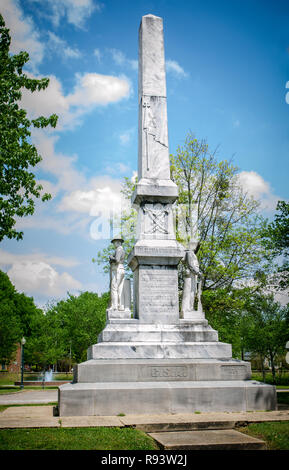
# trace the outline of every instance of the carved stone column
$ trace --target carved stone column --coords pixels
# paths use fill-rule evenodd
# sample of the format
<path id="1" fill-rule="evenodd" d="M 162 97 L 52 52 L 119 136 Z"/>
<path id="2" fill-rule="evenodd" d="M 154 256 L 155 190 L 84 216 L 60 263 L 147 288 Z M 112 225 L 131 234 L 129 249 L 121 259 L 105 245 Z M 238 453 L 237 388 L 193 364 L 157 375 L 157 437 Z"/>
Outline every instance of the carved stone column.
<path id="1" fill-rule="evenodd" d="M 137 242 L 128 259 L 129 264 L 134 273 L 134 317 L 139 319 L 140 323 L 153 323 L 166 324 L 177 323 L 179 319 L 178 288 L 178 275 L 177 266 L 183 255 L 183 248 L 176 240 L 174 228 L 172 205 L 178 196 L 177 186 L 170 178 L 170 169 L 168 141 L 166 86 L 163 27 L 162 18 L 151 15 L 143 16 L 139 32 L 139 142 L 138 171 L 139 181 L 131 200 L 138 210 Z"/>

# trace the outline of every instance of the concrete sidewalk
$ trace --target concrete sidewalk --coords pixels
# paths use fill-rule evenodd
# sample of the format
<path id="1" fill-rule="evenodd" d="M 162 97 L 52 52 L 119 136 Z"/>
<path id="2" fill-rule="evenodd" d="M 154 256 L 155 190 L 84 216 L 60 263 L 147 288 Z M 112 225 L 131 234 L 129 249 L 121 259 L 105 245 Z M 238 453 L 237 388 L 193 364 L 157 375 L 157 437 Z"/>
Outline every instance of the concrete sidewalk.
<path id="1" fill-rule="evenodd" d="M 264 412 L 234 412 L 173 414 L 130 415 L 122 416 L 85 416 L 65 417 L 53 416 L 53 406 L 22 406 L 20 407 L 10 407 L 0 413 L 0 428 L 66 427 L 97 427 L 101 426 L 108 427 L 134 427 L 145 432 L 159 432 L 210 429 L 210 430 L 223 429 L 232 429 L 249 423 L 281 421 L 289 421 L 289 410 L 272 411 Z"/>
<path id="2" fill-rule="evenodd" d="M 0 405 L 27 404 L 38 404 L 53 403 L 58 401 L 58 390 L 47 390 L 24 390 L 6 394 L 0 395 Z"/>
<path id="3" fill-rule="evenodd" d="M 252 423 L 260 422 L 289 421 L 289 410 L 261 412 L 239 412 L 171 414 L 151 415 L 103 416 L 86 416 L 64 417 L 53 416 L 54 406 L 23 406 L 9 407 L 0 414 L 0 429 L 55 428 L 114 427 L 132 427 L 145 432 L 157 442 L 161 449 L 168 450 L 180 449 L 203 450 L 266 450 L 266 442 L 247 435 L 238 431 L 239 427 Z"/>

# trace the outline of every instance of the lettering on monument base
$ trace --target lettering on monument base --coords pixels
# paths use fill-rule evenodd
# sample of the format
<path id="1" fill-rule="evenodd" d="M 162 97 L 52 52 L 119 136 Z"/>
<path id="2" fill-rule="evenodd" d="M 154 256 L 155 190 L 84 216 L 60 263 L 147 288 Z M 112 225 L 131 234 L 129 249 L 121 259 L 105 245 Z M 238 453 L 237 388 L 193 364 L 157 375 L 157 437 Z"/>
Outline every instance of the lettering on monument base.
<path id="1" fill-rule="evenodd" d="M 246 374 L 246 366 L 234 366 L 225 365 L 221 366 L 221 377 L 224 379 L 233 379 L 231 380 L 238 379 L 243 379 L 245 374 Z"/>
<path id="2" fill-rule="evenodd" d="M 170 378 L 174 379 L 181 378 L 188 378 L 189 374 L 189 370 L 187 366 L 144 366 L 139 369 L 139 378 L 146 378 L 154 380 L 166 378 L 168 379 Z"/>
<path id="3" fill-rule="evenodd" d="M 153 267 L 141 267 L 139 274 L 139 309 L 141 313 L 158 314 L 163 313 L 174 314 L 178 314 L 178 313 L 177 268 L 155 266 Z"/>

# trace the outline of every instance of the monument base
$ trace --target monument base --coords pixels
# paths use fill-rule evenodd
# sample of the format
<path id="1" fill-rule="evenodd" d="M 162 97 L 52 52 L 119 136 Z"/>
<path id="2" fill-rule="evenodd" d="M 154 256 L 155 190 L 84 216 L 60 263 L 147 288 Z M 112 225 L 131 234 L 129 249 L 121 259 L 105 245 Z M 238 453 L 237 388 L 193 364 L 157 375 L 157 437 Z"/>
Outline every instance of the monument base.
<path id="1" fill-rule="evenodd" d="M 122 414 L 151 414 L 174 413 L 217 412 L 225 411 L 230 412 L 262 410 L 276 410 L 276 392 L 275 387 L 261 383 L 243 380 L 244 381 L 187 381 L 147 382 L 108 382 L 67 384 L 59 387 L 59 416 L 108 416 Z"/>
<path id="2" fill-rule="evenodd" d="M 132 414 L 177 413 L 192 413 L 196 411 L 206 412 L 217 411 L 241 411 L 272 410 L 277 409 L 276 390 L 273 386 L 250 380 L 251 374 L 250 363 L 233 359 L 175 359 L 91 359 L 76 366 L 74 379 L 75 383 L 60 385 L 59 390 L 59 412 L 60 416 L 118 415 L 119 413 Z"/>

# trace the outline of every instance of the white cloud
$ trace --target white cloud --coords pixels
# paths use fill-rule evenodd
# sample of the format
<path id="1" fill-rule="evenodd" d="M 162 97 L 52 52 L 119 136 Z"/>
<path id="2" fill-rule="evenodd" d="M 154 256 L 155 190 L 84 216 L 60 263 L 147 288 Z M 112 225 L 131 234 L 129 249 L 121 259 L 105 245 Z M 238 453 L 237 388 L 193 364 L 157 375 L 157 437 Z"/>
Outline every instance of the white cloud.
<path id="1" fill-rule="evenodd" d="M 113 61 L 114 61 L 116 65 L 121 66 L 128 66 L 134 70 L 137 70 L 138 68 L 138 61 L 133 59 L 128 59 L 124 53 L 117 49 L 113 48 L 108 50 L 111 53 Z"/>
<path id="2" fill-rule="evenodd" d="M 45 262 L 41 261 L 30 261 L 19 261 L 14 263 L 7 273 L 11 281 L 15 286 L 18 291 L 23 291 L 29 295 L 38 295 L 40 294 L 50 296 L 64 296 L 69 290 L 70 292 L 81 289 L 81 283 L 66 272 L 58 273 L 52 266 Z"/>
<path id="3" fill-rule="evenodd" d="M 123 212 L 127 212 L 130 204 L 121 193 L 122 185 L 122 180 L 112 178 L 109 176 L 105 175 L 100 177 L 91 179 L 86 186 L 86 189 L 79 189 L 66 194 L 62 199 L 58 207 L 58 211 L 67 214 L 77 214 L 79 220 L 89 217 L 89 227 L 86 225 L 87 234 L 93 239 L 109 239 L 111 235 L 111 230 L 119 232 L 120 222 L 120 216 Z"/>
<path id="4" fill-rule="evenodd" d="M 183 78 L 188 76 L 187 72 L 185 72 L 183 68 L 179 65 L 177 61 L 172 60 L 168 59 L 167 61 L 166 59 L 166 69 L 168 73 L 172 72 L 174 75 L 180 78 L 183 77 Z"/>
<path id="5" fill-rule="evenodd" d="M 29 53 L 30 59 L 26 66 L 35 71 L 43 59 L 45 46 L 41 43 L 39 34 L 31 18 L 23 16 L 23 13 L 17 0 L 5 0 L 1 2 L 1 13 L 4 19 L 6 27 L 10 29 L 11 41 L 10 51 L 14 54 L 16 54 L 23 50 Z"/>
<path id="6" fill-rule="evenodd" d="M 83 75 L 78 74 L 76 75 L 77 83 L 73 92 L 66 98 L 69 105 L 85 108 L 97 105 L 106 105 L 113 102 L 116 102 L 130 95 L 130 81 L 124 76 L 118 77 L 98 74 L 96 73 L 88 73 Z"/>
<path id="7" fill-rule="evenodd" d="M 94 56 L 96 57 L 98 62 L 100 62 L 102 54 L 101 53 L 99 49 L 97 48 L 95 48 L 93 52 Z"/>
<path id="8" fill-rule="evenodd" d="M 128 129 L 120 134 L 119 137 L 119 138 L 121 145 L 128 145 L 131 141 L 135 131 L 135 127 Z"/>
<path id="9" fill-rule="evenodd" d="M 100 177 L 91 179 L 86 185 L 86 190 L 78 189 L 66 194 L 62 199 L 58 207 L 58 211 L 68 211 L 77 212 L 90 215 L 91 216 L 99 216 L 100 214 L 104 217 L 109 218 L 112 212 L 119 213 L 123 200 L 121 193 L 121 187 L 122 183 L 119 179 L 115 179 L 105 175 Z"/>
<path id="10" fill-rule="evenodd" d="M 64 267 L 73 267 L 79 265 L 79 261 L 74 259 L 55 256 L 53 256 L 43 253 L 37 252 L 39 253 L 21 254 L 17 254 L 8 252 L 4 250 L 0 249 L 0 266 L 11 265 L 19 263 L 33 262 L 36 263 L 44 262 L 49 264 L 56 265 Z"/>
<path id="11" fill-rule="evenodd" d="M 53 184 L 52 189 L 55 194 L 61 191 L 68 191 L 75 190 L 86 185 L 86 177 L 76 168 L 77 155 L 69 156 L 55 151 L 55 145 L 58 139 L 55 135 L 52 136 L 39 129 L 33 131 L 32 135 L 33 141 L 43 159 L 38 165 L 38 168 L 52 175 L 56 178 L 56 183 Z"/>
<path id="12" fill-rule="evenodd" d="M 65 20 L 76 27 L 80 28 L 84 28 L 86 20 L 92 15 L 95 10 L 99 12 L 102 10 L 103 4 L 94 0 L 46 0 L 45 5 L 45 13 L 42 9 L 42 14 L 49 18 L 53 25 L 57 27 Z M 31 0 L 40 4 L 40 10 L 44 0 Z M 51 14 L 47 14 L 47 10 L 51 10 Z"/>
<path id="13" fill-rule="evenodd" d="M 233 121 L 233 127 L 237 128 L 238 127 L 240 126 L 240 121 L 237 119 Z"/>
<path id="14" fill-rule="evenodd" d="M 76 59 L 80 58 L 82 54 L 81 53 L 77 48 L 72 48 L 68 45 L 66 41 L 62 39 L 51 31 L 49 31 L 48 34 L 49 38 L 48 47 L 56 54 L 67 59 Z"/>
<path id="15" fill-rule="evenodd" d="M 65 155 L 56 151 L 55 146 L 58 138 L 47 134 L 42 130 L 37 129 L 32 133 L 33 141 L 44 159 L 38 164 L 39 169 L 56 179 L 54 183 L 44 180 L 38 181 L 44 185 L 44 190 L 52 193 L 54 199 L 46 204 L 36 201 L 36 209 L 33 217 L 21 218 L 17 220 L 16 229 L 21 230 L 35 228 L 45 230 L 53 230 L 62 234 L 78 233 L 87 238 L 90 234 L 92 218 L 102 218 L 105 225 L 113 213 L 117 218 L 122 208 L 126 207 L 121 193 L 122 181 L 120 177 L 120 173 L 127 173 L 131 171 L 125 164 L 119 162 L 112 166 L 110 171 L 106 169 L 107 173 L 117 176 L 113 178 L 109 174 L 98 177 L 90 178 L 76 168 L 77 156 Z"/>
<path id="16" fill-rule="evenodd" d="M 131 85 L 129 80 L 124 76 L 117 77 L 104 75 L 93 73 L 88 73 L 83 75 L 76 74 L 75 78 L 76 82 L 75 86 L 72 92 L 67 95 L 64 95 L 61 82 L 53 75 L 49 76 L 49 86 L 44 90 L 32 93 L 28 90 L 23 90 L 21 104 L 28 112 L 30 117 L 34 118 L 40 115 L 49 115 L 56 112 L 59 117 L 57 128 L 57 132 L 66 128 L 72 128 L 79 123 L 82 116 L 97 106 L 104 106 L 128 98 L 131 92 Z M 38 76 L 35 78 L 42 78 Z"/>
<path id="17" fill-rule="evenodd" d="M 2 0 L 1 5 L 1 14 L 3 15 L 6 25 L 10 29 L 11 41 L 10 51 L 14 54 L 18 53 L 23 50 L 29 53 L 30 58 L 26 66 L 28 69 L 36 73 L 39 65 L 43 61 L 46 50 L 50 48 L 56 53 L 67 59 L 75 59 L 80 57 L 81 53 L 77 48 L 73 48 L 62 39 L 52 32 L 48 32 L 48 41 L 44 41 L 31 17 L 24 15 L 18 0 Z M 91 16 L 94 11 L 101 11 L 103 4 L 94 0 L 47 0 L 43 4 L 43 0 L 29 0 L 39 5 L 37 13 L 50 19 L 55 27 L 65 20 L 76 27 L 83 28 L 86 20 Z M 52 14 L 47 13 L 48 11 Z"/>
<path id="18" fill-rule="evenodd" d="M 110 165 L 106 166 L 104 171 L 109 175 L 118 175 L 123 174 L 127 175 L 127 174 L 131 173 L 131 167 L 121 162 L 117 162 L 112 165 Z"/>
<path id="19" fill-rule="evenodd" d="M 260 209 L 268 211 L 275 211 L 277 203 L 280 198 L 274 194 L 272 189 L 269 183 L 265 181 L 261 175 L 254 171 L 242 171 L 238 176 L 239 183 L 243 189 L 248 195 L 253 197 L 260 202 Z"/>

